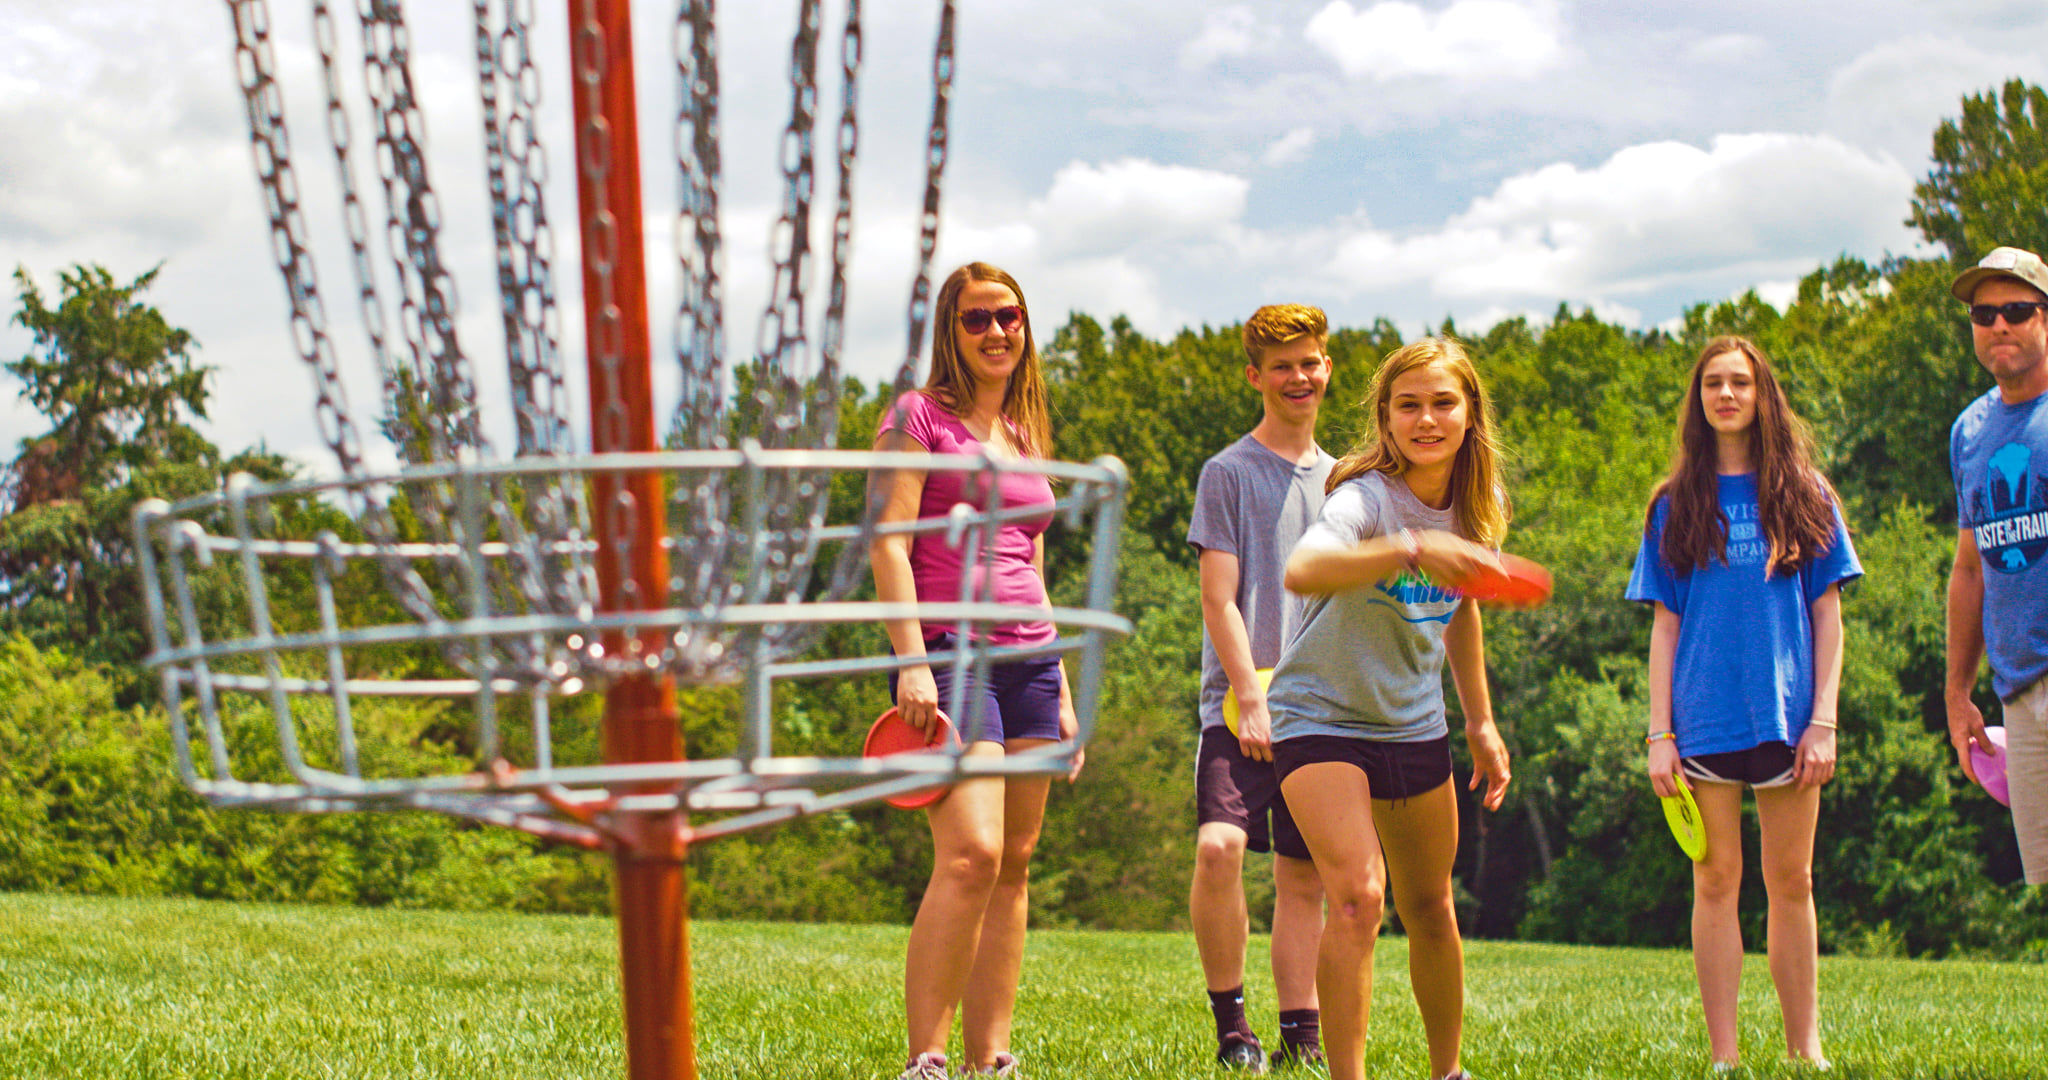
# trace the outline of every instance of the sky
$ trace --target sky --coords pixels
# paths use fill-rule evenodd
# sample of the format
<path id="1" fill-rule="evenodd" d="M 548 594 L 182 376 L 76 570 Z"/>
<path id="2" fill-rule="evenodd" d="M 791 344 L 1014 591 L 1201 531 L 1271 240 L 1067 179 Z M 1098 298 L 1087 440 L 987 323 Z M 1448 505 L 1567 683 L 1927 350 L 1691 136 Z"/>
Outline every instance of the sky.
<path id="1" fill-rule="evenodd" d="M 1634 328 L 1670 323 L 1688 307 L 1749 291 L 1783 303 L 1800 277 L 1839 255 L 1931 254 L 1903 222 L 1935 128 L 1962 100 L 2016 77 L 2048 85 L 2048 7 L 2035 0 L 1707 0 L 1683 4 L 1536 0 L 959 0 L 959 42 L 937 272 L 972 259 L 997 263 L 1020 279 L 1042 342 L 1073 312 L 1128 318 L 1147 335 L 1235 323 L 1266 302 L 1322 305 L 1338 327 L 1389 319 L 1411 336 L 1451 319 L 1468 332 L 1520 315 L 1542 323 L 1564 304 Z M 25 268 L 52 301 L 60 268 L 101 263 L 124 281 L 162 264 L 148 300 L 198 339 L 197 360 L 219 369 L 202 432 L 230 452 L 261 442 L 323 475 L 335 470 L 314 423 L 314 385 L 292 342 L 243 114 L 226 3 L 139 0 L 0 0 L 0 269 Z M 846 353 L 856 375 L 884 377 L 908 354 L 906 307 L 914 271 L 937 0 L 867 0 Z M 735 356 L 753 349 L 768 279 L 796 0 L 726 0 L 720 44 L 728 337 Z M 409 26 L 464 337 L 488 409 L 506 398 L 482 174 L 470 4 L 414 5 Z M 273 10 L 287 111 L 352 415 L 374 426 L 378 382 L 353 303 L 339 303 L 351 280 L 307 8 L 285 1 Z M 673 13 L 636 3 L 650 270 L 657 327 L 676 303 Z M 543 3 L 533 37 L 554 219 L 573 215 L 562 6 Z M 47 426 L 0 375 L 0 458 Z M 664 416 L 679 376 L 664 333 L 655 360 Z M 825 4 L 826 68 L 837 69 L 840 1 Z M 0 359 L 21 357 L 33 343 L 13 324 L 0 329 Z M 562 338 L 572 372 L 583 352 L 571 317 Z M 821 112 L 837 115 L 837 75 L 823 79 Z M 572 275 L 560 282 L 565 315 L 580 310 Z M 577 238 L 560 229 L 554 242 L 567 263 Z"/>

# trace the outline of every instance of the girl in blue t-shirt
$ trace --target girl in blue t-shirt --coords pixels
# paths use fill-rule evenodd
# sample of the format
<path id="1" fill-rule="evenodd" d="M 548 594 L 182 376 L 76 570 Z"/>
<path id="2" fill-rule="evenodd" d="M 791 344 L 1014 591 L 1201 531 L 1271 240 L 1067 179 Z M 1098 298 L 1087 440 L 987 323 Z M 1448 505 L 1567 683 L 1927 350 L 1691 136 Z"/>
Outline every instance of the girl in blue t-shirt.
<path id="1" fill-rule="evenodd" d="M 1743 868 L 1739 833 L 1743 786 L 1755 791 L 1768 910 L 1768 952 L 1790 1058 L 1824 1067 L 1817 1017 L 1817 933 L 1810 872 L 1821 785 L 1833 776 L 1842 643 L 1839 585 L 1862 574 L 1830 484 L 1813 466 L 1810 435 L 1790 407 L 1763 351 L 1742 337 L 1724 336 L 1710 341 L 1694 366 L 1679 423 L 1671 472 L 1653 494 L 1627 597 L 1655 606 L 1649 653 L 1650 715 L 1647 747 L 1649 779 L 1660 798 L 1688 787 L 1698 804 L 1708 850 L 1694 868 L 1693 946 L 1714 1072 L 1732 1071 L 1738 1064 L 1737 1003 L 1743 954 L 1737 907 Z"/>

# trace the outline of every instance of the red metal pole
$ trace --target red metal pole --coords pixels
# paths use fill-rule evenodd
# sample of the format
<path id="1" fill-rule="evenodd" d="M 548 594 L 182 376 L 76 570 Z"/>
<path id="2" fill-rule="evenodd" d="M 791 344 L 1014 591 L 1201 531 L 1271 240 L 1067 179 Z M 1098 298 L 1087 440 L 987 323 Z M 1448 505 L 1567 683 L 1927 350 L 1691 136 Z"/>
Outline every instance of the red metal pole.
<path id="1" fill-rule="evenodd" d="M 658 450 L 654 413 L 630 18 L 628 0 L 570 0 L 582 276 L 594 453 Z M 680 813 L 635 815 L 623 821 L 614 849 L 628 1076 L 633 1080 L 696 1080 L 684 864 L 688 824 Z M 595 476 L 593 492 L 600 602 L 606 612 L 646 610 L 665 602 L 668 567 L 661 544 L 667 519 L 661 477 L 654 473 Z M 604 755 L 610 763 L 681 760 L 684 753 L 672 682 L 652 673 L 615 678 L 606 694 Z M 658 631 L 638 644 L 616 633 L 605 644 L 614 657 L 635 647 L 660 648 Z"/>

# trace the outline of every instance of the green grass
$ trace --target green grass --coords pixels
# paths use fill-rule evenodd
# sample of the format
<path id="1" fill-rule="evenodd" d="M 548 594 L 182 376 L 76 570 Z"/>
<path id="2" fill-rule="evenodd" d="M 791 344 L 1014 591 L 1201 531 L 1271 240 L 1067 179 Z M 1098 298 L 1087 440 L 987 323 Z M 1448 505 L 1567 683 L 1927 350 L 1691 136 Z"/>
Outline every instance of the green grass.
<path id="1" fill-rule="evenodd" d="M 622 1076 L 614 930 L 609 920 L 0 894 L 0 1077 L 17 1078 L 613 1078 Z M 700 1072 L 704 1077 L 790 1080 L 892 1077 L 901 1059 L 900 973 L 904 928 L 702 922 L 693 927 Z M 1480 942 L 1468 945 L 1466 1065 L 1483 1080 L 1703 1076 L 1704 1045 L 1687 953 Z M 1030 937 L 1015 1045 L 1034 1080 L 1221 1077 L 1206 1064 L 1211 1038 L 1190 937 L 1177 934 L 1039 932 Z M 1822 960 L 1823 1027 L 1837 1078 L 1981 1080 L 2048 1077 L 2048 968 L 2033 965 L 1828 958 Z M 1426 1070 L 1399 937 L 1381 943 L 1368 1069 L 1374 1077 L 1420 1078 Z M 1753 1078 L 1801 1074 L 1780 1069 L 1775 1003 L 1761 956 L 1749 958 L 1742 1035 Z M 1272 1001 L 1253 978 L 1254 1024 L 1273 1031 Z M 1263 964 L 1263 941 L 1254 941 L 1253 972 Z"/>

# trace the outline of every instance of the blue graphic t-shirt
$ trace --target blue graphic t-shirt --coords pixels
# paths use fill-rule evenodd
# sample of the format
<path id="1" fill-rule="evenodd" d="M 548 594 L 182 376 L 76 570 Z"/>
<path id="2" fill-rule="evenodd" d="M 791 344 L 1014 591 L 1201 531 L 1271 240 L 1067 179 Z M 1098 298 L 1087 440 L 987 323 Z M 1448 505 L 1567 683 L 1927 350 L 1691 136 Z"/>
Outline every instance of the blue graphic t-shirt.
<path id="1" fill-rule="evenodd" d="M 1367 587 L 1307 599 L 1299 626 L 1282 655 L 1267 695 L 1276 742 L 1305 735 L 1343 735 L 1382 741 L 1426 741 L 1447 734 L 1443 693 L 1444 633 L 1463 598 L 1458 592 L 1405 572 Z M 1453 511 L 1432 509 L 1415 498 L 1403 480 L 1369 473 L 1344 483 L 1326 497 L 1319 520 L 1303 535 L 1296 548 L 1347 550 L 1363 540 L 1408 529 L 1457 532 Z"/>
<path id="2" fill-rule="evenodd" d="M 2048 410 L 2039 408 L 2042 398 L 2008 406 L 1994 387 L 1963 410 L 1951 430 L 1951 462 L 1960 526 L 1971 530 L 1982 560 L 1984 587 L 1982 625 L 1996 693 L 2007 700 L 2048 672 L 2048 559 L 2048 457 Z"/>
<path id="3" fill-rule="evenodd" d="M 1759 516 L 1755 475 L 1719 476 L 1718 499 L 1728 522 L 1725 565 L 1711 559 L 1705 568 L 1679 574 L 1661 556 L 1662 535 L 1669 508 L 1669 497 L 1659 498 L 1639 549 L 1625 596 L 1631 600 L 1661 603 L 1681 618 L 1671 686 L 1672 722 L 1682 757 L 1743 751 L 1773 740 L 1796 746 L 1812 716 L 1814 654 L 1810 607 L 1829 587 L 1861 577 L 1863 572 L 1837 508 L 1834 538 L 1827 550 L 1790 575 L 1766 575 L 1770 549 Z"/>

